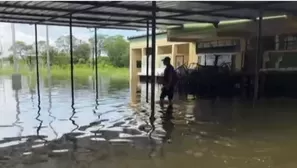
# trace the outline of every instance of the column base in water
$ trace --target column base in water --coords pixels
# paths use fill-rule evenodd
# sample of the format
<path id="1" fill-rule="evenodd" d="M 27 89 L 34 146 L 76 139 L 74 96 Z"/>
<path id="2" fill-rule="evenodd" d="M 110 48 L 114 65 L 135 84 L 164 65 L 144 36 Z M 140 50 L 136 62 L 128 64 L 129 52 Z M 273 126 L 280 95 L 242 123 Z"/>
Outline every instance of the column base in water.
<path id="1" fill-rule="evenodd" d="M 17 73 L 13 73 L 15 74 L 12 74 L 12 89 L 15 90 L 20 90 L 22 87 L 22 79 L 21 81 L 22 77 L 21 74 Z"/>

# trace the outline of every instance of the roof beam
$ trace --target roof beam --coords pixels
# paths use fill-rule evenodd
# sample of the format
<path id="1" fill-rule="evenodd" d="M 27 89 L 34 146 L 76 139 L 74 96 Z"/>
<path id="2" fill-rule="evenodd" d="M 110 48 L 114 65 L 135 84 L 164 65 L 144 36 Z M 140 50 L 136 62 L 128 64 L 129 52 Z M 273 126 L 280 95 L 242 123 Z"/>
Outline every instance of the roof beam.
<path id="1" fill-rule="evenodd" d="M 140 18 L 144 19 L 151 18 L 151 16 L 150 14 L 144 15 L 146 14 L 138 14 L 120 13 L 113 12 L 97 11 L 81 11 L 80 14 L 100 15 L 104 16 L 108 16 L 121 17 L 125 18 L 130 17 Z M 76 10 L 68 10 L 57 8 L 40 7 L 23 5 L 18 5 L 4 4 L 0 4 L 0 8 L 1 7 L 11 8 L 22 9 L 36 10 L 41 11 L 39 10 L 46 11 L 62 12 L 66 13 L 73 12 Z M 156 19 L 162 19 L 176 21 L 192 22 L 197 23 L 213 23 L 213 21 L 196 19 L 190 19 L 184 18 L 186 19 L 176 18 L 168 18 L 159 16 L 158 15 Z M 75 1 L 75 2 L 84 3 L 83 1 Z M 69 3 L 73 3 L 74 1 L 66 1 Z M 53 3 L 55 3 L 54 0 Z"/>
<path id="2" fill-rule="evenodd" d="M 262 9 L 266 11 L 277 12 L 289 13 L 297 15 L 295 11 L 279 8 L 269 7 L 269 5 L 274 5 L 283 3 L 287 3 L 289 1 L 284 1 L 274 2 L 276 1 L 270 2 L 272 1 L 264 2 L 254 2 L 258 4 L 254 5 L 256 4 L 245 4 L 241 2 L 231 1 L 233 2 L 223 1 L 199 1 L 199 3 L 203 3 L 207 4 L 216 5 L 232 7 L 236 9 L 250 9 L 257 10 Z"/>
<path id="3" fill-rule="evenodd" d="M 40 19 L 25 18 L 15 17 L 11 17 L 3 16 L 5 17 L 0 17 L 1 20 L 16 20 L 16 22 L 19 21 L 26 21 L 31 22 L 27 24 L 36 24 L 34 23 Z M 77 21 L 73 20 L 73 24 L 80 24 L 91 25 L 95 25 L 103 27 L 106 25 L 107 26 L 112 26 L 115 24 L 105 23 L 97 23 L 91 22 Z M 146 28 L 146 25 L 122 25 L 122 27 L 141 28 Z M 65 25 L 69 25 L 68 22 L 61 20 L 57 20 L 53 21 L 48 21 L 43 23 L 68 23 Z"/>
<path id="4" fill-rule="evenodd" d="M 181 27 L 184 25 L 182 24 L 175 24 L 167 23 L 162 25 L 169 26 L 176 26 Z M 121 26 L 121 25 L 125 26 L 126 23 L 120 22 L 114 25 L 115 26 Z M 142 22 L 148 20 L 146 19 L 141 19 L 136 21 L 139 22 L 144 23 Z M 157 26 L 158 24 L 161 25 L 159 23 L 156 23 Z"/>
<path id="5" fill-rule="evenodd" d="M 45 21 L 53 20 L 60 17 L 65 16 L 69 16 L 73 14 L 82 12 L 98 8 L 102 7 L 106 4 L 114 4 L 119 2 L 111 1 L 113 2 L 106 2 L 99 5 L 94 6 L 79 10 L 72 11 L 68 13 L 61 15 L 55 16 L 48 19 L 45 19 L 38 22 L 39 23 Z"/>
<path id="6" fill-rule="evenodd" d="M 106 26 L 90 25 L 90 26 L 75 24 L 73 23 L 72 27 L 88 28 L 92 28 L 97 27 L 95 28 L 111 29 L 125 30 L 129 30 L 140 31 L 145 29 L 131 28 L 120 27 Z M 64 23 L 65 24 L 49 23 L 41 23 L 38 25 L 46 25 L 55 26 L 68 27 L 69 25 L 70 24 Z M 0 22 L 13 23 L 15 23 L 15 21 L 7 20 L 1 20 L 0 18 Z M 16 21 L 20 24 L 30 24 L 26 21 L 22 21 L 23 20 L 19 21 Z M 35 23 L 30 23 L 33 24 Z"/>
<path id="7" fill-rule="evenodd" d="M 202 12 L 207 13 L 217 12 L 218 10 L 221 11 L 233 9 L 233 7 L 229 7 L 220 9 L 212 10 L 205 10 Z M 177 17 L 186 16 L 190 14 L 176 14 L 174 15 L 170 15 L 162 17 L 162 18 L 166 19 L 167 18 Z M 148 20 L 146 19 L 142 19 L 140 20 L 138 21 L 140 22 Z M 220 22 L 212 22 L 212 24 L 217 24 Z"/>
<path id="8" fill-rule="evenodd" d="M 254 19 L 250 17 L 245 17 L 237 16 L 226 14 L 218 14 L 208 13 L 210 14 L 205 13 L 202 11 L 195 11 L 178 9 L 168 8 L 157 7 L 157 11 L 160 12 L 176 13 L 192 15 L 200 15 L 209 16 L 220 17 L 236 19 Z M 131 10 L 148 11 L 152 11 L 152 7 L 150 6 L 144 5 L 126 4 L 116 4 L 112 5 L 105 5 L 105 6 L 118 8 L 122 8 Z M 94 4 L 99 4 L 102 2 L 86 1 L 68 1 L 68 3 L 77 4 L 87 5 Z"/>
<path id="9" fill-rule="evenodd" d="M 216 12 L 230 10 L 235 8 L 233 7 L 227 7 L 225 8 L 217 9 L 209 10 L 200 11 L 203 12 L 206 14 L 208 14 Z M 176 15 L 171 15 L 165 16 L 166 18 L 179 17 L 183 16 L 187 16 L 190 14 L 174 14 Z"/>
<path id="10" fill-rule="evenodd" d="M 139 23 L 147 25 L 146 24 L 146 23 L 142 21 L 142 22 L 138 20 L 131 20 L 133 21 L 127 20 L 113 19 L 109 19 L 89 17 L 85 18 L 86 17 L 72 16 L 73 20 L 74 23 L 76 19 L 77 20 L 88 21 L 94 22 L 103 21 L 107 21 L 122 22 L 123 24 L 126 23 Z M 18 13 L 4 12 L 0 12 L 0 14 L 16 16 L 20 16 L 20 20 L 21 18 L 21 16 L 41 17 L 41 19 L 35 21 L 38 21 L 42 19 L 42 17 L 53 17 L 53 15 L 44 14 L 40 15 L 33 14 L 27 13 Z M 171 23 L 167 23 L 159 22 L 156 24 L 160 25 L 173 26 L 178 26 L 181 24 Z M 68 16 L 62 16 L 58 18 L 66 19 L 70 19 L 69 18 Z M 56 21 L 54 20 L 45 20 L 48 21 Z M 1 19 L 3 17 L 1 16 L 0 16 Z M 41 23 L 40 21 L 38 24 Z M 117 22 L 116 24 L 118 24 Z"/>

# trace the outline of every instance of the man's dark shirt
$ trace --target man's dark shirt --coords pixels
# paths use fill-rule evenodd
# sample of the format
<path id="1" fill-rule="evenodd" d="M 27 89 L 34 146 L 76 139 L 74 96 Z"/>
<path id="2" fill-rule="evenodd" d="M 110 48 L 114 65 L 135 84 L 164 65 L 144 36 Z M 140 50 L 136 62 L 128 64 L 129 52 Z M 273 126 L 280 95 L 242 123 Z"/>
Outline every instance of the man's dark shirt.
<path id="1" fill-rule="evenodd" d="M 166 66 L 165 70 L 164 71 L 164 84 L 168 84 L 170 79 L 170 75 L 172 75 L 171 84 L 169 85 L 174 85 L 176 80 L 174 67 L 170 64 L 171 65 Z"/>

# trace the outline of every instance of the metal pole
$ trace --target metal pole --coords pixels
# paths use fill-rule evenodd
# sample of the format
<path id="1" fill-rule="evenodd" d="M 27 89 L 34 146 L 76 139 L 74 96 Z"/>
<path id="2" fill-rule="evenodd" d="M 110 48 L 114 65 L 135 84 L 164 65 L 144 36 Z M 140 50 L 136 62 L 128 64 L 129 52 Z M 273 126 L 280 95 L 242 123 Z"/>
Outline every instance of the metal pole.
<path id="1" fill-rule="evenodd" d="M 94 73 L 94 68 L 95 68 L 94 64 L 95 60 L 95 48 L 96 47 L 92 46 L 92 51 L 93 49 L 92 54 L 92 69 Z M 95 43 L 95 42 L 94 41 L 94 43 Z"/>
<path id="2" fill-rule="evenodd" d="M 2 40 L 2 36 L 0 36 L 0 55 L 1 63 L 1 67 L 2 69 L 4 65 L 4 61 L 2 55 L 3 51 Z"/>
<path id="3" fill-rule="evenodd" d="M 257 99 L 258 97 L 258 93 L 259 77 L 259 64 L 258 66 L 259 59 L 261 56 L 261 46 L 262 30 L 262 10 L 260 10 L 259 13 L 258 27 L 257 44 L 257 51 L 255 61 L 255 73 L 254 90 L 254 103 Z"/>
<path id="4" fill-rule="evenodd" d="M 72 98 L 71 96 L 72 104 L 71 102 L 72 113 L 71 117 L 69 119 L 72 123 L 75 127 L 76 126 L 71 132 L 75 131 L 76 129 L 77 131 L 78 126 L 75 122 L 75 120 L 73 118 L 76 113 L 74 105 L 74 75 L 73 70 L 74 72 L 73 57 L 73 41 L 72 24 L 72 15 L 70 15 L 70 24 L 69 28 L 70 34 L 70 56 L 71 72 L 71 94 Z"/>
<path id="5" fill-rule="evenodd" d="M 46 38 L 47 52 L 47 64 L 48 74 L 50 74 L 50 62 L 49 47 L 49 32 L 48 25 L 46 25 Z"/>
<path id="6" fill-rule="evenodd" d="M 91 46 L 90 47 L 90 54 L 89 59 L 90 63 L 89 61 L 90 65 L 89 63 L 90 67 L 92 67 L 92 73 L 94 69 L 93 70 L 92 64 L 93 66 L 92 60 L 93 62 L 93 44 L 91 40 L 90 42 Z M 92 33 L 92 29 L 88 29 L 91 33 Z"/>
<path id="7" fill-rule="evenodd" d="M 37 24 L 35 24 L 35 50 L 36 66 L 36 74 L 37 90 L 38 105 L 38 108 L 36 120 L 40 122 L 39 126 L 37 128 L 37 136 L 41 139 L 42 139 L 39 135 L 40 131 L 42 128 L 43 121 L 39 119 L 39 118 L 41 114 L 40 113 L 41 109 L 40 102 L 41 104 L 40 98 L 41 100 L 40 95 L 40 87 L 39 70 L 39 65 L 38 46 L 37 29 Z"/>
<path id="8" fill-rule="evenodd" d="M 72 15 L 70 15 L 70 25 L 69 29 L 70 33 L 70 57 L 71 73 L 71 89 L 72 101 L 72 105 L 74 105 L 74 81 L 73 77 L 74 79 L 73 68 L 74 70 L 73 63 L 73 40 L 72 36 L 73 38 L 72 31 Z"/>
<path id="9" fill-rule="evenodd" d="M 39 77 L 39 60 L 38 56 L 39 58 L 38 53 L 38 45 L 37 30 L 37 24 L 35 24 L 35 52 L 36 58 L 35 56 L 36 60 L 36 74 L 37 90 L 38 98 L 38 102 L 40 102 L 40 84 L 39 80 L 40 82 Z"/>
<path id="10" fill-rule="evenodd" d="M 151 32 L 152 38 L 152 45 L 151 62 L 152 66 L 151 64 L 151 104 L 152 116 L 150 117 L 154 117 L 155 109 L 155 66 L 156 48 L 156 15 L 156 1 L 152 1 L 152 9 L 153 7 L 152 14 L 152 34 Z"/>
<path id="11" fill-rule="evenodd" d="M 16 55 L 16 44 L 15 31 L 15 27 L 14 23 L 11 24 L 12 34 L 13 49 L 13 56 L 14 68 L 14 72 L 17 73 L 18 73 L 19 69 L 18 68 L 18 61 Z"/>
<path id="12" fill-rule="evenodd" d="M 146 57 L 147 55 L 146 60 L 146 103 L 148 103 L 148 99 L 149 95 L 148 91 L 149 87 L 148 82 L 149 84 L 149 79 L 147 78 L 149 78 L 148 74 L 149 68 L 149 19 L 147 19 L 147 30 L 146 34 L 147 32 L 146 37 Z"/>
<path id="13" fill-rule="evenodd" d="M 92 48 L 92 69 L 94 73 L 95 65 L 94 66 L 95 63 L 95 53 L 96 55 L 95 50 L 95 46 L 97 45 L 96 42 L 97 38 L 94 38 L 94 45 L 90 48 Z M 95 37 L 97 37 L 96 35 Z"/>
<path id="14" fill-rule="evenodd" d="M 40 102 L 41 104 L 40 99 L 40 90 L 39 69 L 38 47 L 37 29 L 37 24 L 35 24 L 35 47 L 36 69 L 36 78 L 37 86 L 37 90 L 38 108 L 36 120 L 40 122 L 39 126 L 37 128 L 36 133 L 37 131 L 37 136 L 41 139 L 42 139 L 39 135 L 40 131 L 42 128 L 43 121 L 39 119 L 39 118 L 41 114 L 40 113 L 41 109 Z"/>
<path id="15" fill-rule="evenodd" d="M 94 45 L 95 57 L 95 77 L 96 91 L 96 100 L 98 100 L 98 61 L 97 56 L 98 58 L 97 51 L 97 28 L 95 28 L 95 34 L 94 32 L 95 37 L 94 40 L 95 47 Z"/>
<path id="16" fill-rule="evenodd" d="M 90 54 L 89 59 L 90 63 L 89 66 L 93 68 L 92 65 L 93 51 L 93 45 L 91 41 L 90 50 Z M 93 70 L 93 69 L 92 68 L 92 70 Z"/>

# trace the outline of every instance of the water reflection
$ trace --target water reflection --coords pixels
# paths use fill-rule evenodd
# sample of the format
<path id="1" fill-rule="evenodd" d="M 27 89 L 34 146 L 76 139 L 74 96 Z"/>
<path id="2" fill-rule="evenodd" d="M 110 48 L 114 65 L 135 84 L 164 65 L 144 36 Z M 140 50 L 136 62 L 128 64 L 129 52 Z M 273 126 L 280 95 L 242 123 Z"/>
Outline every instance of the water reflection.
<path id="1" fill-rule="evenodd" d="M 48 87 L 48 107 L 49 105 L 48 110 L 48 115 L 51 119 L 49 123 L 49 126 L 52 131 L 53 132 L 55 136 L 54 139 L 57 139 L 58 135 L 58 134 L 55 129 L 54 130 L 53 124 L 56 119 L 56 117 L 52 115 L 52 110 L 51 112 L 52 108 L 52 81 L 51 83 L 52 79 L 50 71 L 48 74 L 48 79 L 47 77 L 48 81 L 47 85 Z"/>
<path id="2" fill-rule="evenodd" d="M 138 102 L 145 102 L 145 84 L 130 84 L 138 87 L 134 90 L 138 100 L 130 107 L 130 96 L 129 83 L 125 81 L 115 80 L 110 78 L 100 77 L 98 91 L 98 99 L 88 79 L 75 79 L 75 96 L 73 100 L 69 91 L 70 81 L 53 77 L 41 79 L 40 92 L 34 99 L 30 88 L 36 87 L 30 79 L 24 77 L 28 84 L 15 93 L 12 89 L 10 77 L 1 76 L 0 81 L 0 111 L 0 167 L 43 167 L 54 168 L 71 167 L 75 168 L 88 167 L 165 167 L 190 167 L 202 165 L 207 168 L 218 167 L 227 168 L 234 167 L 247 168 L 280 167 L 296 167 L 295 154 L 297 136 L 296 113 L 296 100 L 267 100 L 259 101 L 257 108 L 252 108 L 252 103 L 235 100 L 220 99 L 212 100 L 176 100 L 173 106 L 160 107 L 157 103 L 155 115 L 151 113 L 149 104 Z M 156 85 L 156 100 L 158 101 L 159 89 Z"/>
<path id="3" fill-rule="evenodd" d="M 166 131 L 166 133 L 163 139 L 163 142 L 169 142 L 170 144 L 171 140 L 171 135 L 173 131 L 174 125 L 172 121 L 173 117 L 173 107 L 172 105 L 168 105 L 168 106 L 165 112 L 163 112 L 162 121 L 162 126 L 165 131 Z"/>
<path id="4" fill-rule="evenodd" d="M 40 137 L 40 130 L 41 130 L 43 125 L 41 124 L 43 124 L 43 120 L 40 119 L 41 114 L 40 113 L 41 109 L 41 105 L 39 104 L 41 104 L 40 95 L 40 87 L 38 82 L 37 87 L 37 110 L 38 108 L 37 113 L 37 115 L 35 119 L 39 122 L 39 124 L 36 131 L 37 135 L 37 137 L 41 139 L 42 141 L 43 139 L 41 135 Z M 36 79 L 39 80 L 39 79 L 40 78 Z"/>
<path id="5" fill-rule="evenodd" d="M 21 112 L 20 109 L 19 94 L 19 90 L 16 90 L 15 93 L 16 109 L 16 121 L 12 124 L 15 126 L 19 128 L 19 132 L 18 136 L 20 137 L 21 136 L 24 129 L 20 124 L 19 126 L 20 120 L 20 116 Z"/>

